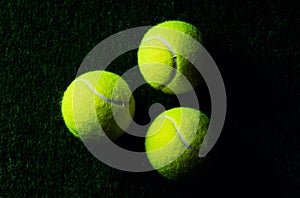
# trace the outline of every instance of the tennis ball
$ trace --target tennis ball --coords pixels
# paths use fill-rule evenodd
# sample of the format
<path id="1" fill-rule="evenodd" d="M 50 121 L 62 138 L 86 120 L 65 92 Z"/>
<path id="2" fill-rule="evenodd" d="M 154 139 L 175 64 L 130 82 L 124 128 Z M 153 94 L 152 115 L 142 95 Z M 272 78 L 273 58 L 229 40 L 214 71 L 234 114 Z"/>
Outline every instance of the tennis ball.
<path id="1" fill-rule="evenodd" d="M 145 149 L 149 160 L 152 166 L 163 176 L 169 179 L 174 180 L 185 178 L 194 172 L 204 159 L 199 157 L 198 154 L 209 124 L 209 119 L 205 114 L 195 109 L 184 107 L 178 107 L 166 111 L 160 114 L 151 124 L 147 132 L 145 143 Z"/>
<path id="2" fill-rule="evenodd" d="M 128 84 L 119 76 L 113 73 L 105 71 L 92 71 L 83 74 L 76 78 L 68 87 L 63 96 L 61 109 L 63 118 L 68 129 L 77 137 L 79 137 L 84 140 L 89 140 L 103 137 L 104 133 L 113 141 L 123 134 L 123 130 L 127 128 L 131 122 L 135 109 L 135 102 Z"/>
<path id="3" fill-rule="evenodd" d="M 199 55 L 199 50 L 195 43 L 201 42 L 201 33 L 196 27 L 188 23 L 180 21 L 166 21 L 155 26 L 149 29 L 144 36 L 139 47 L 137 55 L 138 55 L 138 63 L 141 73 L 146 81 L 153 87 L 169 94 L 179 94 L 184 93 L 198 86 L 201 81 L 201 77 L 199 71 L 189 62 Z"/>

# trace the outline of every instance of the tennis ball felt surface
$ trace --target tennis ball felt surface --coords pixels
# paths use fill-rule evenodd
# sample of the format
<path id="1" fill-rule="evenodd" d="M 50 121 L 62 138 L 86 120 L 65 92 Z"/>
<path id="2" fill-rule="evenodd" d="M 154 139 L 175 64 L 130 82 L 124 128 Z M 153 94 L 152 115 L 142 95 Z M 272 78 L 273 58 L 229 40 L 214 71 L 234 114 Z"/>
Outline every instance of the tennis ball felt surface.
<path id="1" fill-rule="evenodd" d="M 77 137 L 87 140 L 94 138 L 99 138 L 103 137 L 104 133 L 111 139 L 114 140 L 123 134 L 123 132 L 129 125 L 135 112 L 135 102 L 128 84 L 119 76 L 113 73 L 105 71 L 92 71 L 81 75 L 72 82 L 64 93 L 61 110 L 66 125 L 71 132 Z"/>
<path id="2" fill-rule="evenodd" d="M 194 42 L 198 42 L 201 43 L 201 33 L 196 27 L 188 23 L 180 21 L 167 21 L 150 28 L 144 36 L 138 50 L 138 62 L 141 73 L 147 82 L 153 87 L 161 90 L 166 93 L 173 94 L 177 94 L 184 93 L 198 86 L 201 82 L 199 73 L 196 69 L 189 61 L 194 60 L 195 56 L 199 55 L 199 49 L 196 49 Z M 190 82 L 188 83 L 183 79 L 184 77 Z"/>
<path id="3" fill-rule="evenodd" d="M 166 111 L 159 115 L 153 122 L 148 129 L 145 143 L 145 147 L 149 161 L 156 170 L 163 176 L 172 180 L 177 180 L 185 177 L 194 172 L 203 159 L 198 157 L 198 152 L 201 146 L 209 124 L 209 120 L 206 115 L 195 109 L 183 107 L 178 107 Z"/>

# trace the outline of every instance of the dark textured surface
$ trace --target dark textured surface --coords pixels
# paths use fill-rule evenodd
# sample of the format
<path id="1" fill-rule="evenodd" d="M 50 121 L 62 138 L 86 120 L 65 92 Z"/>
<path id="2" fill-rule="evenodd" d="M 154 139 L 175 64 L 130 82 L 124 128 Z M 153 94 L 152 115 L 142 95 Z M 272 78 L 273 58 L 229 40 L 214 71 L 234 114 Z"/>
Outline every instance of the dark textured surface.
<path id="1" fill-rule="evenodd" d="M 179 2 L 150 0 L 152 1 L 91 1 L 52 1 L 44 4 L 39 1 L 0 1 L 0 55 L 1 74 L 0 94 L 1 100 L 0 131 L 0 197 L 11 197 L 47 195 L 51 196 L 78 197 L 96 196 L 101 197 L 182 197 L 192 193 L 196 196 L 214 195 L 246 197 L 251 195 L 257 197 L 298 197 L 300 153 L 298 139 L 300 114 L 299 15 L 295 3 L 280 1 L 195 1 L 185 1 Z M 154 171 L 145 173 L 129 173 L 110 168 L 93 157 L 80 142 L 67 131 L 60 113 L 60 102 L 63 92 L 74 78 L 81 62 L 88 52 L 98 43 L 109 36 L 125 29 L 146 25 L 154 25 L 163 21 L 176 19 L 192 23 L 202 31 L 204 44 L 215 60 L 223 76 L 228 96 L 228 114 L 223 132 L 217 144 L 211 152 L 202 168 L 193 179 L 179 182 L 172 182 L 163 178 Z M 138 110 L 136 120 L 140 123 L 148 123 L 148 107 L 155 102 L 161 102 L 167 109 L 176 105 L 176 99 L 157 92 L 145 85 L 135 92 Z M 120 74 L 136 64 L 136 52 L 130 52 L 120 57 L 110 65 L 109 70 Z M 119 144 L 131 149 L 143 150 L 143 141 L 128 137 L 124 137 Z M 205 112 L 209 112 L 209 101 L 204 99 L 200 104 Z M 198 88 L 198 93 L 206 90 L 204 86 Z"/>

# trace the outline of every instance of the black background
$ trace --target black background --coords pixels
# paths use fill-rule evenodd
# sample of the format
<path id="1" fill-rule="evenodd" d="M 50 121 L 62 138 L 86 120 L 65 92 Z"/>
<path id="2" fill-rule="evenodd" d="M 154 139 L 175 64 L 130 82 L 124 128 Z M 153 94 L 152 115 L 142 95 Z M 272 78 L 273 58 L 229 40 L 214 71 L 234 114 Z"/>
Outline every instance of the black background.
<path id="1" fill-rule="evenodd" d="M 0 95 L 1 99 L 0 130 L 0 196 L 9 197 L 48 195 L 52 196 L 79 197 L 95 196 L 102 197 L 166 197 L 201 196 L 274 197 L 299 197 L 299 145 L 297 141 L 299 130 L 298 126 L 300 109 L 299 54 L 299 16 L 296 3 L 289 1 L 156 1 L 135 1 L 51 1 L 43 3 L 38 1 L 0 1 L 0 23 L 1 83 Z M 223 77 L 227 92 L 228 108 L 224 129 L 216 145 L 209 154 L 201 170 L 190 180 L 176 182 L 167 180 L 154 171 L 143 173 L 132 173 L 120 171 L 103 164 L 90 154 L 81 142 L 69 133 L 61 117 L 60 104 L 63 92 L 75 77 L 77 70 L 86 54 L 98 43 L 113 34 L 126 29 L 141 26 L 154 25 L 167 20 L 182 20 L 195 25 L 203 34 L 204 45 L 216 62 Z M 134 93 L 137 103 L 137 112 L 136 121 L 144 124 L 149 122 L 148 107 L 155 102 L 161 102 L 167 109 L 176 106 L 176 99 L 156 91 L 146 85 L 141 87 Z M 132 51 L 120 57 L 109 66 L 108 70 L 120 74 L 136 64 L 136 51 Z M 125 147 L 138 150 L 143 150 L 143 141 L 125 137 L 118 142 Z M 203 111 L 209 114 L 209 101 L 208 96 L 201 104 Z M 197 91 L 207 93 L 206 86 L 202 85 Z"/>

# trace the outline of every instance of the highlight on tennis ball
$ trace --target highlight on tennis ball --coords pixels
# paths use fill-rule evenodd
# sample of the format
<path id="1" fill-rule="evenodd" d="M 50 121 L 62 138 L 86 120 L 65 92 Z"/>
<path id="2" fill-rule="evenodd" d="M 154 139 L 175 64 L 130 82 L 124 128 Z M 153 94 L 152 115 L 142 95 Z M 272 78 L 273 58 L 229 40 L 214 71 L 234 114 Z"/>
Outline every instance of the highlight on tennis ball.
<path id="1" fill-rule="evenodd" d="M 202 43 L 200 31 L 194 26 L 188 23 L 181 21 L 166 21 L 155 26 L 149 29 L 144 36 L 140 44 L 137 55 L 138 57 L 138 63 L 141 73 L 146 81 L 153 87 L 169 94 L 179 94 L 187 92 L 192 88 L 196 88 L 200 83 L 202 81 L 197 69 L 191 64 L 190 60 L 195 60 L 195 56 L 199 55 L 199 49 L 196 47 L 195 42 Z M 182 81 L 182 76 L 188 79 L 192 86 L 187 86 L 186 83 Z M 162 65 L 166 65 L 169 67 L 162 67 Z"/>
<path id="2" fill-rule="evenodd" d="M 209 125 L 209 119 L 205 114 L 198 110 L 186 107 L 178 107 L 166 111 L 160 114 L 151 124 L 147 132 L 145 143 L 145 149 L 149 160 L 152 166 L 163 176 L 172 180 L 177 180 L 185 177 L 193 173 L 205 158 L 199 158 L 198 153 Z"/>
<path id="3" fill-rule="evenodd" d="M 111 140 L 114 140 L 121 136 L 131 123 L 135 110 L 135 101 L 131 91 L 126 81 L 116 74 L 106 71 L 102 71 L 91 71 L 83 74 L 76 78 L 68 87 L 63 96 L 61 109 L 63 118 L 67 127 L 76 137 L 80 137 L 82 140 L 93 141 L 98 138 L 102 138 L 105 133 Z"/>

